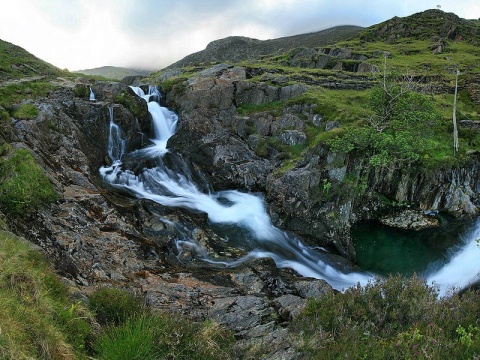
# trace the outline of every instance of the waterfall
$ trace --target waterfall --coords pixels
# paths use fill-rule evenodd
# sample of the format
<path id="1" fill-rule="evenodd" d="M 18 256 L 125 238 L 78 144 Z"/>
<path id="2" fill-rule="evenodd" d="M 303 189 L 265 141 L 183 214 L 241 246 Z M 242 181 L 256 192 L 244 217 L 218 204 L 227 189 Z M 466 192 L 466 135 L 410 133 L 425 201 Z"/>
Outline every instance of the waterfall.
<path id="1" fill-rule="evenodd" d="M 427 279 L 428 283 L 438 286 L 440 290 L 440 296 L 446 295 L 450 291 L 461 290 L 479 281 L 480 279 L 480 249 L 477 240 L 480 240 L 480 218 L 469 231 L 462 235 L 462 245 L 458 247 L 451 257 L 449 261 L 436 271 L 427 275 Z"/>
<path id="2" fill-rule="evenodd" d="M 125 141 L 122 137 L 121 129 L 118 125 L 114 123 L 113 106 L 108 108 L 109 113 L 109 117 L 110 121 L 109 126 L 108 152 L 108 154 L 113 163 L 116 163 L 120 164 L 125 151 Z"/>
<path id="3" fill-rule="evenodd" d="M 175 132 L 178 119 L 177 115 L 173 112 L 159 104 L 160 98 L 160 93 L 156 86 L 149 86 L 148 94 L 145 94 L 143 90 L 139 87 L 135 87 L 131 86 L 130 88 L 140 97 L 144 99 L 147 103 L 149 112 L 152 116 L 153 124 L 153 138 L 150 139 L 154 145 L 150 147 L 140 150 L 140 152 L 153 157 L 157 155 L 161 155 L 167 151 L 167 141 Z"/>
<path id="4" fill-rule="evenodd" d="M 328 264 L 324 254 L 315 251 L 304 245 L 298 238 L 275 227 L 268 216 L 262 196 L 233 190 L 208 193 L 202 192 L 194 182 L 188 171 L 178 172 L 168 169 L 161 159 L 167 151 L 166 146 L 168 140 L 174 133 L 178 117 L 175 114 L 158 103 L 158 91 L 151 87 L 147 95 L 140 87 L 132 87 L 133 91 L 148 102 L 148 109 L 152 117 L 154 129 L 152 141 L 153 145 L 145 149 L 138 150 L 128 156 L 147 155 L 156 161 L 157 166 L 143 169 L 139 174 L 123 168 L 120 157 L 109 150 L 109 154 L 114 164 L 109 167 L 101 167 L 100 172 L 104 180 L 112 186 L 130 193 L 138 198 L 149 199 L 165 206 L 181 207 L 194 211 L 199 211 L 207 214 L 210 223 L 226 227 L 233 227 L 236 239 L 230 240 L 239 244 L 249 254 L 242 258 L 222 261 L 211 259 L 206 255 L 203 260 L 210 263 L 227 266 L 235 266 L 249 259 L 269 257 L 273 259 L 278 267 L 292 268 L 301 275 L 311 277 L 325 279 L 335 288 L 340 290 L 358 283 L 365 284 L 371 279 L 371 275 L 364 273 L 353 273 L 345 274 L 335 269 L 333 265 Z M 194 241 L 182 240 L 181 246 L 199 247 Z M 119 132 L 111 131 L 111 136 L 118 136 Z"/>
<path id="5" fill-rule="evenodd" d="M 95 95 L 90 85 L 89 87 L 90 92 L 89 99 L 91 101 L 96 101 Z"/>
<path id="6" fill-rule="evenodd" d="M 140 87 L 132 87 L 133 91 L 148 103 L 148 108 L 153 120 L 153 146 L 133 152 L 129 156 L 146 156 L 157 166 L 143 169 L 140 173 L 124 169 L 121 161 L 124 145 L 118 147 L 120 135 L 119 129 L 110 126 L 110 136 L 118 138 L 109 143 L 109 152 L 113 165 L 109 167 L 101 167 L 100 172 L 104 180 L 113 187 L 130 193 L 138 198 L 149 199 L 164 206 L 180 207 L 193 211 L 199 211 L 207 214 L 209 222 L 217 227 L 229 229 L 233 235 L 228 242 L 247 251 L 247 255 L 241 258 L 221 261 L 210 258 L 203 248 L 198 253 L 204 261 L 217 265 L 236 266 L 252 258 L 272 258 L 279 268 L 291 268 L 301 275 L 325 280 L 338 291 L 359 283 L 364 285 L 373 278 L 372 274 L 361 272 L 344 273 L 338 270 L 327 255 L 305 245 L 296 237 L 274 226 L 269 218 L 262 196 L 233 190 L 214 192 L 203 192 L 194 182 L 186 164 L 179 167 L 184 171 L 173 170 L 165 165 L 162 159 L 168 151 L 166 147 L 168 139 L 174 134 L 178 117 L 158 103 L 159 95 L 157 88 L 150 88 L 147 95 Z M 458 264 L 467 261 L 462 254 L 468 257 L 473 253 L 478 256 L 475 241 L 470 241 L 463 250 L 446 265 L 442 269 L 428 277 L 428 281 L 441 287 L 442 294 L 452 285 L 465 286 L 477 276 L 474 270 L 468 273 L 457 273 Z M 178 248 L 190 247 L 198 250 L 201 246 L 193 240 L 183 239 L 177 243 Z M 479 238 L 479 226 L 472 238 Z M 453 278 L 452 272 L 459 275 Z"/>

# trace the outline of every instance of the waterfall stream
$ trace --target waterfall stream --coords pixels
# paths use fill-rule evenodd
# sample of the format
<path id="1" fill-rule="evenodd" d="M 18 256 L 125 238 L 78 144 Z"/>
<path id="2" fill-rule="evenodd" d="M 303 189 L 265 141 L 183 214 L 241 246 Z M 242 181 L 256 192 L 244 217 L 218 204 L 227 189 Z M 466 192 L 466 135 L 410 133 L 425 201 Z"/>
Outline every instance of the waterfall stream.
<path id="1" fill-rule="evenodd" d="M 108 152 L 113 165 L 99 169 L 104 181 L 116 188 L 127 192 L 138 198 L 149 199 L 165 206 L 179 207 L 207 214 L 210 223 L 233 228 L 236 239 L 228 240 L 243 248 L 249 254 L 241 258 L 219 261 L 210 257 L 203 251 L 203 260 L 210 263 L 226 266 L 236 266 L 249 259 L 269 257 L 273 259 L 279 268 L 291 268 L 301 275 L 325 280 L 336 289 L 341 290 L 359 283 L 363 285 L 373 278 L 373 274 L 357 272 L 344 273 L 336 269 L 325 254 L 306 246 L 296 237 L 274 226 L 269 218 L 263 199 L 260 195 L 241 192 L 234 190 L 214 192 L 203 192 L 194 182 L 186 164 L 181 165 L 183 171 L 173 170 L 164 163 L 163 158 L 168 151 L 167 140 L 174 134 L 178 118 L 176 114 L 159 104 L 159 91 L 154 87 L 150 87 L 147 95 L 140 87 L 132 87 L 133 91 L 148 103 L 148 108 L 153 120 L 153 132 L 152 145 L 127 155 L 132 158 L 139 156 L 146 157 L 157 166 L 142 169 L 139 173 L 125 168 L 122 162 L 125 146 L 119 127 L 115 124 L 111 113 L 109 148 Z M 479 262 L 470 257 L 479 255 L 474 239 L 479 236 L 480 227 L 478 222 L 475 233 L 466 241 L 466 245 L 458 255 L 458 261 L 455 256 L 450 263 L 427 278 L 440 286 L 443 292 L 452 285 L 463 287 L 478 277 L 474 270 L 453 276 L 458 265 L 466 261 L 460 254 L 468 252 L 472 264 L 476 264 L 476 272 L 480 270 Z M 195 241 L 184 239 L 178 242 L 195 248 L 200 246 Z"/>
<path id="2" fill-rule="evenodd" d="M 90 90 L 89 99 L 91 101 L 96 101 L 95 95 L 91 87 L 89 85 L 89 92 Z"/>

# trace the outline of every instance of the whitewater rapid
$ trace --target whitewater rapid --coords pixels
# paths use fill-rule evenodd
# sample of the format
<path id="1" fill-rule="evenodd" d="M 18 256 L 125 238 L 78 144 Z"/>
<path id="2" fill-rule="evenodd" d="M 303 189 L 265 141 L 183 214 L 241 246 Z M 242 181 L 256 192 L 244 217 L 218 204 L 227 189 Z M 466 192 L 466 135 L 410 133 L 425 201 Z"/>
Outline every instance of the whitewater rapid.
<path id="1" fill-rule="evenodd" d="M 147 156 L 156 163 L 156 167 L 146 168 L 137 173 L 123 168 L 122 158 L 125 154 L 125 143 L 121 135 L 120 129 L 114 122 L 113 111 L 110 115 L 110 136 L 108 152 L 113 165 L 99 169 L 103 179 L 113 187 L 124 190 L 137 197 L 151 200 L 165 206 L 180 207 L 195 211 L 206 213 L 211 223 L 238 227 L 249 234 L 242 240 L 248 243 L 245 247 L 249 249 L 248 255 L 241 258 L 220 261 L 210 258 L 204 249 L 200 252 L 206 262 L 227 266 L 236 266 L 251 258 L 273 258 L 278 268 L 291 268 L 303 276 L 324 279 L 338 291 L 359 284 L 366 285 L 375 275 L 364 272 L 343 273 L 334 267 L 323 254 L 306 246 L 296 237 L 274 226 L 266 210 L 265 204 L 261 196 L 233 190 L 216 192 L 203 192 L 193 181 L 189 171 L 178 172 L 167 167 L 161 159 L 168 152 L 167 141 L 175 132 L 178 119 L 177 115 L 159 104 L 159 93 L 155 87 L 150 87 L 147 95 L 140 87 L 132 87 L 133 91 L 147 102 L 149 111 L 153 120 L 153 130 L 152 145 L 146 148 L 134 151 L 128 157 Z M 470 238 L 479 237 L 480 227 L 478 221 L 475 230 L 465 242 L 465 246 L 443 267 L 435 273 L 428 276 L 428 282 L 439 286 L 443 295 L 453 286 L 463 287 L 478 279 L 479 261 L 475 261 L 475 256 L 479 256 L 476 242 Z M 199 244 L 193 241 L 181 240 L 179 244 L 198 248 Z M 465 263 L 476 264 L 468 270 L 465 269 Z"/>
<path id="2" fill-rule="evenodd" d="M 440 296 L 463 289 L 480 281 L 480 250 L 478 241 L 480 241 L 480 219 L 477 219 L 472 228 L 465 233 L 460 235 L 462 241 L 460 246 L 458 246 L 451 256 L 448 262 L 439 269 L 432 273 L 426 275 L 428 283 L 439 287 Z"/>

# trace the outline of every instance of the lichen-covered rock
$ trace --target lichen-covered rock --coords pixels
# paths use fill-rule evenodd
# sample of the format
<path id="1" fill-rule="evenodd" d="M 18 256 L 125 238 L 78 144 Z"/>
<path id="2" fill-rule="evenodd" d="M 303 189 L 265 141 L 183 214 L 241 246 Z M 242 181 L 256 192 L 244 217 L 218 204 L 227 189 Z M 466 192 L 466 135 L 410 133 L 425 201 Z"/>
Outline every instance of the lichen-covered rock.
<path id="1" fill-rule="evenodd" d="M 379 219 L 382 224 L 402 229 L 421 230 L 426 228 L 435 227 L 439 225 L 439 220 L 431 216 L 426 216 L 423 212 L 419 211 L 409 210 L 404 210 L 397 214 L 383 217 Z"/>

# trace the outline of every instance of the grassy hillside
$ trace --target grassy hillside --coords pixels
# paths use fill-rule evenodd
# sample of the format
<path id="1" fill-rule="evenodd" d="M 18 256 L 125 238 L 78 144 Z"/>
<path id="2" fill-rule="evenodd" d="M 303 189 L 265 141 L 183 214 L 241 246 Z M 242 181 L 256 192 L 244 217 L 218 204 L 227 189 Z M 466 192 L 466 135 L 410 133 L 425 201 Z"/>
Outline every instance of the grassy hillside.
<path id="1" fill-rule="evenodd" d="M 146 76 L 151 72 L 146 71 L 124 68 L 120 67 L 108 66 L 103 66 L 103 67 L 88 69 L 74 71 L 78 73 L 86 75 L 97 76 L 103 77 L 109 79 L 121 80 L 128 76 Z"/>
<path id="2" fill-rule="evenodd" d="M 44 76 L 58 76 L 64 73 L 63 71 L 48 63 L 40 59 L 39 59 L 22 48 L 7 42 L 0 40 L 0 82 L 3 81 L 18 78 Z"/>

